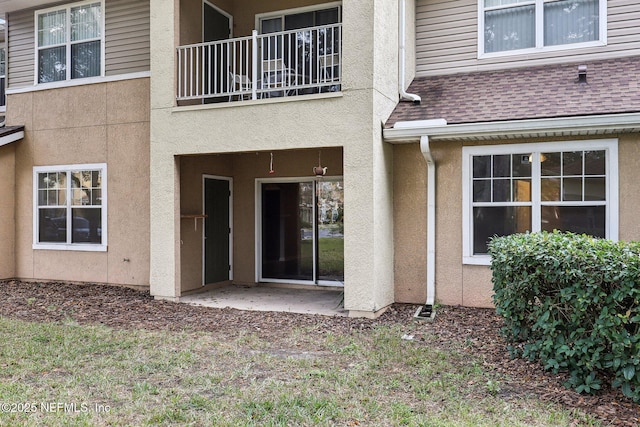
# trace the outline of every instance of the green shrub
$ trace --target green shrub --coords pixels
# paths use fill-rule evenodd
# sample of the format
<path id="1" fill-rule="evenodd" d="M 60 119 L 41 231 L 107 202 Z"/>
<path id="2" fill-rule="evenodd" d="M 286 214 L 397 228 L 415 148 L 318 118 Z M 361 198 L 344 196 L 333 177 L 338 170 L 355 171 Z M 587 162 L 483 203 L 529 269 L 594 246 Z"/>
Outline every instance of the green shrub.
<path id="1" fill-rule="evenodd" d="M 620 387 L 623 393 L 637 402 L 640 398 L 640 242 L 619 243 L 587 236 L 556 232 L 543 232 L 492 238 L 489 246 L 492 262 L 494 301 L 498 314 L 504 317 L 506 324 L 504 331 L 512 355 L 540 361 L 547 370 L 568 372 L 570 378 L 564 385 L 580 392 L 591 393 L 601 388 L 603 382 L 611 382 L 612 387 Z"/>

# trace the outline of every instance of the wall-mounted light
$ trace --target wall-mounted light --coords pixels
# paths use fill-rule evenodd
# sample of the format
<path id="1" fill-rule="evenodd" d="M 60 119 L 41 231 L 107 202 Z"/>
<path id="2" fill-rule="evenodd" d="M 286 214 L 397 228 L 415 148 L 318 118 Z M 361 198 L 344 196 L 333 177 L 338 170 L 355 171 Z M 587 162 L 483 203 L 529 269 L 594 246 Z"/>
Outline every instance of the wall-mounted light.
<path id="1" fill-rule="evenodd" d="M 587 65 L 579 65 L 578 68 L 578 83 L 587 83 Z"/>

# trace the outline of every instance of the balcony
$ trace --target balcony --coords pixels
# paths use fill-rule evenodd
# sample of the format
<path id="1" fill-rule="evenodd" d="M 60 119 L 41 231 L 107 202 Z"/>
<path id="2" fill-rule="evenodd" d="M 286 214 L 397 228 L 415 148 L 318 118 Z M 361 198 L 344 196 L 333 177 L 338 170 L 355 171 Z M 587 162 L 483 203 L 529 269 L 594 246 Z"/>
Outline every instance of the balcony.
<path id="1" fill-rule="evenodd" d="M 342 23 L 261 34 L 254 30 L 250 36 L 186 45 L 177 48 L 177 105 L 200 103 L 232 102 L 340 91 L 341 87 L 342 41 Z"/>

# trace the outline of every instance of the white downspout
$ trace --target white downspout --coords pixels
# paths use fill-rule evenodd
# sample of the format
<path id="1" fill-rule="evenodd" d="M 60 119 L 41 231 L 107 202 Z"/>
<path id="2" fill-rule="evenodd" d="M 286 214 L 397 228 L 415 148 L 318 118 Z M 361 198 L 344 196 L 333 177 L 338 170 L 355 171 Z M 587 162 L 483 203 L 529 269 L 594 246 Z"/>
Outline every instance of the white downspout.
<path id="1" fill-rule="evenodd" d="M 421 100 L 421 97 L 415 94 L 406 93 L 405 86 L 406 56 L 406 0 L 400 0 L 399 21 L 399 89 L 400 101 L 410 101 L 416 104 L 420 104 Z"/>
<path id="2" fill-rule="evenodd" d="M 435 220 L 436 206 L 436 200 L 435 196 L 436 186 L 436 165 L 430 150 L 429 137 L 425 135 L 420 138 L 420 148 L 427 164 L 427 294 L 425 306 L 418 309 L 415 317 L 421 318 L 432 319 L 435 315 L 433 308 L 435 301 L 435 250 L 436 236 L 435 232 L 436 226 Z"/>

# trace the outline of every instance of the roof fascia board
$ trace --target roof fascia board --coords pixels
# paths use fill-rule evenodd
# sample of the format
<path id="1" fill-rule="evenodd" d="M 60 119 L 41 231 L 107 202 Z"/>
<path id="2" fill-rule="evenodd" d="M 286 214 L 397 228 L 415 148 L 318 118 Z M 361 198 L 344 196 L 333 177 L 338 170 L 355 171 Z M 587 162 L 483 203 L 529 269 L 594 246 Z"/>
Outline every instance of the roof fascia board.
<path id="1" fill-rule="evenodd" d="M 13 142 L 20 140 L 24 138 L 24 131 L 17 131 L 19 132 L 14 132 L 7 135 L 3 136 L 0 137 L 0 146 L 6 145 Z"/>
<path id="2" fill-rule="evenodd" d="M 604 115 L 538 119 L 533 119 L 445 125 L 435 123 L 430 124 L 423 121 L 407 122 L 398 122 L 391 128 L 383 129 L 384 140 L 391 143 L 414 142 L 419 141 L 421 136 L 427 135 L 432 139 L 445 139 L 449 138 L 464 139 L 473 139 L 495 137 L 512 137 L 527 136 L 532 133 L 541 132 L 563 132 L 614 131 L 629 128 L 640 128 L 640 113 L 621 113 Z M 410 125 L 415 122 L 415 126 Z"/>

